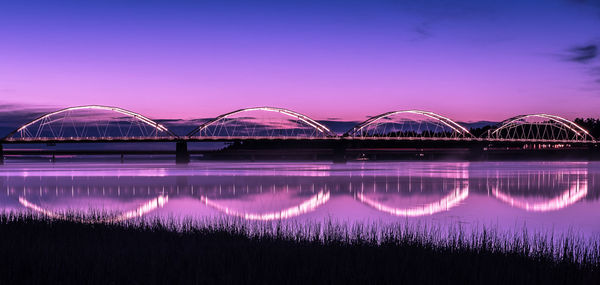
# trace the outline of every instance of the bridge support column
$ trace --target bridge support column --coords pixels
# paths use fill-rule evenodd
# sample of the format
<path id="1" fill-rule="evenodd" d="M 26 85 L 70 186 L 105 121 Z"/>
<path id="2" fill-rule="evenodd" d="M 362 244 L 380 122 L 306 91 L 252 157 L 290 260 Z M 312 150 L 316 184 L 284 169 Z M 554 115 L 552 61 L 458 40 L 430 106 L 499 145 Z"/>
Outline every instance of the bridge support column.
<path id="1" fill-rule="evenodd" d="M 485 152 L 485 146 L 487 146 L 482 144 L 479 144 L 472 146 L 469 148 L 469 152 L 467 156 L 467 159 L 471 161 L 484 161 L 488 160 L 488 154 L 486 150 Z"/>
<path id="2" fill-rule="evenodd" d="M 190 157 L 187 146 L 187 142 L 183 141 L 181 141 L 176 143 L 176 164 L 186 164 L 190 162 Z"/>
<path id="3" fill-rule="evenodd" d="M 3 147 L 1 143 L 0 146 L 0 165 L 3 165 L 4 163 L 4 158 Z"/>
<path id="4" fill-rule="evenodd" d="M 336 163 L 345 163 L 347 162 L 346 151 L 346 147 L 344 144 L 341 144 L 334 146 L 333 153 L 333 162 Z"/>

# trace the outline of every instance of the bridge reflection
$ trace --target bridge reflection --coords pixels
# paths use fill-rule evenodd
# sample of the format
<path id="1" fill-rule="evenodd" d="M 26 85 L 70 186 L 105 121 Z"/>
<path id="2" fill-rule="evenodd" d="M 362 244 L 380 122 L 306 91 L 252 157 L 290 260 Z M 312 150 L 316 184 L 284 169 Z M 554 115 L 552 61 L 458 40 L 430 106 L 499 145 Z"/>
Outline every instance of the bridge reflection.
<path id="1" fill-rule="evenodd" d="M 295 217 L 313 211 L 320 206 L 326 203 L 330 198 L 330 192 L 319 191 L 320 192 L 298 205 L 279 211 L 265 213 L 259 214 L 260 213 L 242 212 L 221 204 L 210 199 L 205 196 L 201 196 L 201 200 L 204 204 L 213 208 L 227 215 L 242 218 L 248 220 L 257 220 L 266 221 L 284 219 Z"/>
<path id="2" fill-rule="evenodd" d="M 17 211 L 32 211 L 57 219 L 70 218 L 63 211 L 55 210 L 67 208 L 71 205 L 91 209 L 96 204 L 120 211 L 97 222 L 116 222 L 141 217 L 153 212 L 157 215 L 182 215 L 181 213 L 197 215 L 225 215 L 248 220 L 265 221 L 296 218 L 312 213 L 310 217 L 327 217 L 342 213 L 375 217 L 425 217 L 449 212 L 458 207 L 467 211 L 474 205 L 480 209 L 486 206 L 468 204 L 473 195 L 478 203 L 498 204 L 491 201 L 500 201 L 510 206 L 511 211 L 547 212 L 565 209 L 585 199 L 597 200 L 597 192 L 594 183 L 600 175 L 589 176 L 586 167 L 576 167 L 565 170 L 526 169 L 508 172 L 501 169 L 487 172 L 473 171 L 467 163 L 455 167 L 433 170 L 426 167 L 419 169 L 387 171 L 380 175 L 370 170 L 317 171 L 313 173 L 302 170 L 283 176 L 275 170 L 269 170 L 268 175 L 258 175 L 251 169 L 234 170 L 240 173 L 232 174 L 202 172 L 198 175 L 188 174 L 182 176 L 164 175 L 151 176 L 137 175 L 135 171 L 127 172 L 127 177 L 112 176 L 104 172 L 99 176 L 66 177 L 49 176 L 31 171 L 24 175 L 20 172 L 0 177 L 0 187 L 6 195 L 0 195 L 0 209 Z M 505 207 L 501 209 L 495 206 L 496 211 L 508 211 Z"/>
<path id="3" fill-rule="evenodd" d="M 567 187 L 561 194 L 553 198 L 540 201 L 531 201 L 531 198 L 521 197 L 518 195 L 511 194 L 511 188 L 516 186 L 510 183 L 496 183 L 491 185 L 491 192 L 495 198 L 512 206 L 523 209 L 527 211 L 537 212 L 556 211 L 567 207 L 586 197 L 588 193 L 587 171 L 567 171 L 555 174 L 556 178 L 551 181 L 558 184 L 560 188 Z M 519 181 L 524 187 L 531 188 L 540 188 L 540 179 L 548 179 L 549 174 L 542 175 L 525 175 L 525 181 Z M 568 181 L 563 181 L 565 176 Z M 557 185 L 549 185 L 555 187 Z"/>
<path id="4" fill-rule="evenodd" d="M 397 216 L 410 217 L 415 217 L 427 215 L 432 215 L 443 211 L 447 211 L 452 207 L 456 206 L 467 198 L 469 194 L 468 185 L 465 185 L 451 192 L 451 193 L 438 201 L 419 206 L 404 208 L 396 208 L 384 205 L 384 204 L 369 198 L 362 193 L 357 193 L 357 199 L 362 202 L 380 211 Z"/>
<path id="5" fill-rule="evenodd" d="M 102 215 L 90 217 L 86 217 L 85 215 L 80 215 L 76 213 L 71 214 L 64 211 L 52 211 L 29 201 L 24 197 L 19 197 L 18 202 L 26 208 L 27 208 L 51 218 L 65 220 L 75 220 L 88 223 L 106 223 L 119 222 L 135 218 L 140 218 L 150 212 L 163 207 L 168 201 L 168 196 L 164 195 L 161 195 L 140 205 L 135 209 L 124 212 L 112 217 Z"/>

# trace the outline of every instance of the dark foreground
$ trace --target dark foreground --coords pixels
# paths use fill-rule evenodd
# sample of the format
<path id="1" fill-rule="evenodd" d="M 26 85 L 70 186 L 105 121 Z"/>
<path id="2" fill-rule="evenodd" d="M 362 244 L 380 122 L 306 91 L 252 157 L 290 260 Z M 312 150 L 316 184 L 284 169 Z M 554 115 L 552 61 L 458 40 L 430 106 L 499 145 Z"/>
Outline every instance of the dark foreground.
<path id="1" fill-rule="evenodd" d="M 575 244 L 566 242 L 564 248 L 554 249 L 539 239 L 535 246 L 517 238 L 505 241 L 505 245 L 484 233 L 477 236 L 478 242 L 468 243 L 459 238 L 443 246 L 434 246 L 426 237 L 404 231 L 401 237 L 391 235 L 383 237 L 376 243 L 369 229 L 354 228 L 347 230 L 329 227 L 319 238 L 306 229 L 285 235 L 279 227 L 254 225 L 252 231 L 261 233 L 248 236 L 251 226 L 240 224 L 232 226 L 225 222 L 210 226 L 184 226 L 175 231 L 173 224 L 156 222 L 146 223 L 95 224 L 53 220 L 29 216 L 8 214 L 0 216 L 0 284 L 600 284 L 600 269 L 598 248 L 583 250 Z M 552 256 L 554 252 L 562 252 L 560 257 Z"/>

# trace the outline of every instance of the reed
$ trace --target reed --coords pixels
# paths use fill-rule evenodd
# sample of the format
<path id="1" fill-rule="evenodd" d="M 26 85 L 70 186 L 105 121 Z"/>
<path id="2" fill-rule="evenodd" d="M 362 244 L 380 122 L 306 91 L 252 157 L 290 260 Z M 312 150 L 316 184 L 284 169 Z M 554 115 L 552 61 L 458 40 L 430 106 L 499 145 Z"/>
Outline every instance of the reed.
<path id="1" fill-rule="evenodd" d="M 85 217 L 76 213 L 66 213 L 60 220 L 34 214 L 5 212 L 0 215 L 0 284 L 276 284 L 378 284 L 401 283 L 416 284 L 597 284 L 600 279 L 600 246 L 597 239 L 587 239 L 572 233 L 557 236 L 551 233 L 528 233 L 525 228 L 509 232 L 501 232 L 494 228 L 480 227 L 467 231 L 459 225 L 446 227 L 409 223 L 385 224 L 377 222 L 369 223 L 350 223 L 331 220 L 307 222 L 288 221 L 256 222 L 220 216 L 211 218 L 192 218 L 142 219 L 105 223 L 105 213 L 97 212 Z"/>

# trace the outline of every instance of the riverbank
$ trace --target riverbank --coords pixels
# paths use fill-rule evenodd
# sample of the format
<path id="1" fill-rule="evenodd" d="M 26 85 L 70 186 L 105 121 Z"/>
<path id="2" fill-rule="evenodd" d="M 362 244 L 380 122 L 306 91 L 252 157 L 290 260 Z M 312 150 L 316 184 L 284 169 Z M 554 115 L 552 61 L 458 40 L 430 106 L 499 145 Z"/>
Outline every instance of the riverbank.
<path id="1" fill-rule="evenodd" d="M 460 229 L 443 235 L 438 229 L 424 227 L 335 224 L 256 223 L 229 219 L 205 220 L 201 222 L 151 221 L 147 222 L 95 223 L 75 217 L 69 220 L 52 220 L 39 216 L 5 213 L 0 219 L 0 283 L 5 284 L 418 284 L 594 284 L 600 280 L 600 248 L 597 242 L 583 242 L 575 238 L 501 234 L 484 229 L 473 233 L 464 233 Z"/>

